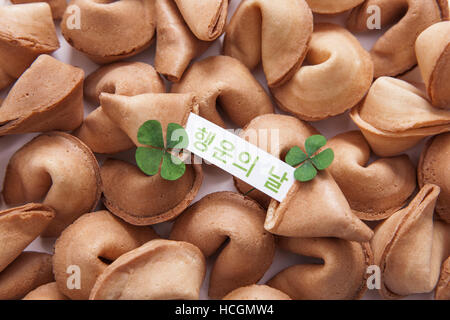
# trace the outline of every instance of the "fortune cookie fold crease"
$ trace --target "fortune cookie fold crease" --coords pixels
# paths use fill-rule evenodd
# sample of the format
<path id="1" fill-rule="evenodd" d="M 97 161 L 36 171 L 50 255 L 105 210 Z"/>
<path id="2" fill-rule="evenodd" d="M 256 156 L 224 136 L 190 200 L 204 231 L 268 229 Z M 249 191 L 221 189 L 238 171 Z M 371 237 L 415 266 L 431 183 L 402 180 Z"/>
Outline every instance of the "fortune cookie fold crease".
<path id="1" fill-rule="evenodd" d="M 200 39 L 206 41 L 212 41 L 218 38 L 223 32 L 227 18 L 228 6 L 229 0 L 206 0 L 200 2 L 196 0 L 174 0 L 188 26 L 195 36 Z"/>

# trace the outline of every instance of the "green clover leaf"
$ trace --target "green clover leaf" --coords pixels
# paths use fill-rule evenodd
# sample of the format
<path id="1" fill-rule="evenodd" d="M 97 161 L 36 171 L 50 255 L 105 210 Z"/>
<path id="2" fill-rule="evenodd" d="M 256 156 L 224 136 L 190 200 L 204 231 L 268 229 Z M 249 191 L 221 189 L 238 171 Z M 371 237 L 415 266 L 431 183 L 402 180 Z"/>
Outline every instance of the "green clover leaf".
<path id="1" fill-rule="evenodd" d="M 152 148 L 142 147 L 138 147 L 136 151 L 136 162 L 139 168 L 146 174 L 150 176 L 155 175 L 159 172 L 159 169 L 164 152 L 163 150 Z"/>
<path id="2" fill-rule="evenodd" d="M 161 169 L 161 177 L 167 180 L 172 181 L 178 180 L 180 178 L 184 175 L 186 168 L 185 163 L 180 159 L 174 155 L 168 152 L 165 152 L 163 156 L 163 161 Z"/>
<path id="3" fill-rule="evenodd" d="M 187 148 L 189 144 L 189 141 L 188 136 L 186 131 L 181 125 L 174 123 L 169 123 L 168 127 L 167 128 L 167 148 L 169 149 L 173 148 L 182 149 Z"/>
<path id="4" fill-rule="evenodd" d="M 329 167 L 332 163 L 334 159 L 334 153 L 332 149 L 328 148 L 315 156 L 315 157 L 312 158 L 312 161 L 315 167 L 320 170 L 324 170 Z"/>
<path id="5" fill-rule="evenodd" d="M 147 121 L 139 128 L 137 138 L 139 143 L 157 148 L 164 149 L 164 144 L 162 127 L 159 121 L 154 120 Z"/>
<path id="6" fill-rule="evenodd" d="M 320 135 L 314 135 L 306 139 L 305 146 L 305 150 L 310 157 L 315 153 L 321 148 L 326 145 L 327 140 L 324 136 Z"/>
<path id="7" fill-rule="evenodd" d="M 329 148 L 313 156 L 321 148 L 326 145 L 327 141 L 325 137 L 321 135 L 314 135 L 305 140 L 305 147 L 306 153 L 296 145 L 290 149 L 285 158 L 286 163 L 294 167 L 298 166 L 294 173 L 296 180 L 303 182 L 309 182 L 317 176 L 319 170 L 325 170 L 331 165 L 334 159 L 334 154 L 333 150 Z"/>
<path id="8" fill-rule="evenodd" d="M 296 147 L 291 148 L 287 155 L 286 154 L 285 162 L 294 167 L 302 163 L 306 160 L 308 159 L 308 157 L 299 147 L 295 146 Z"/>
<path id="9" fill-rule="evenodd" d="M 317 170 L 316 169 L 313 165 L 310 160 L 307 160 L 300 166 L 296 169 L 294 173 L 294 177 L 299 181 L 303 182 L 307 182 L 310 181 L 315 178 L 317 174 Z"/>
<path id="10" fill-rule="evenodd" d="M 187 148 L 189 141 L 188 136 L 185 130 L 181 125 L 173 123 L 168 124 L 166 138 L 166 149 L 164 143 L 162 127 L 159 121 L 155 120 L 146 121 L 139 129 L 137 137 L 139 142 L 150 147 L 138 147 L 135 156 L 138 167 L 146 174 L 150 176 L 157 175 L 161 166 L 161 177 L 166 180 L 175 181 L 182 177 L 186 170 L 185 163 L 177 156 L 177 152 L 172 152 L 172 149 L 180 149 Z"/>

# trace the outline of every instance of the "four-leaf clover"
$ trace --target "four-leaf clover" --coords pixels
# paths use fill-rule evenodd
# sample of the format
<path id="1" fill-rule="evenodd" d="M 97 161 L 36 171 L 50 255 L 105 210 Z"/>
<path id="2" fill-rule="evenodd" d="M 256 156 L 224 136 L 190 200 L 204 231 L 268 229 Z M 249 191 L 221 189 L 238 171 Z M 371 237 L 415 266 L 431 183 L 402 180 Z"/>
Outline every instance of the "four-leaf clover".
<path id="1" fill-rule="evenodd" d="M 330 166 L 334 159 L 334 154 L 333 150 L 329 148 L 323 151 L 318 154 L 314 155 L 319 149 L 326 145 L 327 141 L 325 137 L 321 135 L 314 135 L 306 139 L 305 146 L 306 154 L 303 150 L 296 146 L 290 149 L 285 159 L 286 163 L 294 167 L 301 165 L 295 170 L 294 175 L 296 179 L 302 182 L 310 181 L 315 178 L 317 174 L 317 170 L 324 170 Z"/>
<path id="2" fill-rule="evenodd" d="M 186 168 L 185 163 L 175 154 L 179 153 L 179 149 L 187 148 L 189 143 L 188 136 L 184 128 L 178 124 L 174 123 L 168 124 L 166 136 L 166 148 L 164 145 L 163 133 L 161 123 L 156 120 L 149 120 L 139 128 L 137 137 L 138 142 L 149 147 L 138 147 L 135 156 L 138 167 L 146 174 L 151 176 L 156 175 L 161 167 L 161 178 L 168 180 L 173 181 L 178 179 L 184 175 Z"/>

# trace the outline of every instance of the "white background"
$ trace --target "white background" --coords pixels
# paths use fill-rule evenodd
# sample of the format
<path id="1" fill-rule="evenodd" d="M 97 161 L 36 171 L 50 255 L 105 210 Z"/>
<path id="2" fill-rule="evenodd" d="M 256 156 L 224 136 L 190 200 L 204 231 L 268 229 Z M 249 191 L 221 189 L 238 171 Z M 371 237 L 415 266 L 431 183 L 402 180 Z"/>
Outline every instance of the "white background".
<path id="1" fill-rule="evenodd" d="M 204 165 L 204 179 L 203 184 L 195 200 L 197 201 L 209 193 L 227 190 L 236 191 L 231 176 L 218 168 Z M 81 53 L 72 48 L 61 35 L 58 20 L 57 23 L 57 30 L 60 41 L 61 48 L 54 53 L 54 57 L 66 63 L 82 68 L 87 76 L 99 67 Z M 24 135 L 0 137 L 0 181 L 3 181 L 6 167 L 10 157 L 22 146 L 38 134 L 28 134 Z M 283 269 L 294 264 L 307 263 L 320 263 L 320 260 L 300 256 L 287 252 L 277 250 L 273 264 L 260 282 L 262 285 Z M 357 129 L 346 113 L 323 121 L 312 123 L 319 131 L 329 139 L 339 133 Z M 25 250 L 41 251 L 52 253 L 55 239 L 46 239 L 38 238 Z M 373 44 L 384 30 L 358 35 L 357 36 L 365 49 L 370 50 Z M 149 49 L 127 60 L 145 62 L 153 65 L 154 57 L 155 43 Z M 315 22 L 332 22 L 343 25 L 347 13 L 332 17 L 320 15 L 315 15 Z M 221 53 L 223 37 L 222 36 L 198 60 Z M 215 260 L 215 255 L 208 260 L 208 272 L 201 293 L 201 299 L 207 299 L 207 292 L 210 267 Z M 407 152 L 413 162 L 417 164 L 424 142 Z M 171 223 L 164 223 L 154 228 L 162 237 L 167 237 L 170 231 Z M 416 68 L 402 78 L 421 83 L 420 73 Z M 134 150 L 113 156 L 132 162 L 134 157 Z M 253 71 L 255 76 L 268 91 L 262 70 L 259 68 Z M 239 0 L 231 0 L 228 16 L 229 21 L 240 1 Z M 368 291 L 363 299 L 381 299 L 376 291 Z M 411 295 L 406 299 L 431 299 L 432 294 Z M 85 115 L 89 114 L 96 107 L 85 100 Z M 4 98 L 10 88 L 0 91 L 0 98 Z M 0 209 L 5 209 L 4 202 L 0 200 Z M 106 156 L 98 156 L 100 163 L 104 160 Z M 168 91 L 171 83 L 166 82 Z M 4 2 L 0 0 L 0 6 Z M 281 113 L 277 108 L 277 113 Z M 100 204 L 98 208 L 103 208 Z"/>

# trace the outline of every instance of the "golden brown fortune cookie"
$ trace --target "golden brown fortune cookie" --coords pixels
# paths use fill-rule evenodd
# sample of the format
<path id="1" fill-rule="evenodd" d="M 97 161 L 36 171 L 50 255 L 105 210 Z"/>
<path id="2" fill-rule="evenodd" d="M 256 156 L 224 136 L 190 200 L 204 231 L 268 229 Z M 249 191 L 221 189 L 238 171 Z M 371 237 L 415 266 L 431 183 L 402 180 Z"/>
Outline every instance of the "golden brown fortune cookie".
<path id="1" fill-rule="evenodd" d="M 111 212 L 132 224 L 139 225 L 151 225 L 169 220 L 180 214 L 194 199 L 201 185 L 203 176 L 200 164 L 187 165 L 185 174 L 179 179 L 175 181 L 169 181 L 162 178 L 160 174 L 148 176 L 137 167 L 122 161 L 110 159 L 106 161 L 102 167 L 101 172 L 103 183 L 104 204 Z M 185 127 L 190 112 L 198 113 L 197 97 L 193 94 L 144 94 L 131 97 L 103 93 L 100 98 L 103 109 L 109 118 L 133 141 L 136 146 L 142 146 L 137 140 L 138 130 L 146 120 L 159 120 L 162 126 L 164 141 L 166 136 L 167 127 L 168 123 L 177 123 Z"/>
<path id="2" fill-rule="evenodd" d="M 0 7 L 0 89 L 4 88 L 10 84 L 24 72 L 40 54 L 51 53 L 59 48 L 59 43 L 51 14 L 50 7 L 45 3 L 35 3 L 31 4 L 4 6 Z"/>
<path id="3" fill-rule="evenodd" d="M 54 211 L 49 207 L 39 204 L 31 203 L 23 206 L 0 211 L 0 272 L 4 270 L 7 266 L 15 260 L 30 243 L 42 233 L 54 217 L 55 215 Z"/>
<path id="4" fill-rule="evenodd" d="M 179 93 L 189 93 L 194 92 L 201 98 L 200 107 L 200 115 L 210 121 L 220 126 L 225 127 L 225 123 L 218 111 L 218 105 L 234 123 L 240 126 L 244 126 L 254 118 L 260 115 L 274 112 L 270 98 L 263 88 L 246 67 L 240 62 L 233 58 L 225 56 L 213 56 L 193 64 L 187 71 L 180 82 L 172 86 L 172 92 Z"/>
<path id="5" fill-rule="evenodd" d="M 413 294 L 430 292 L 435 288 L 438 282 L 442 262 L 450 256 L 450 225 L 440 221 L 433 221 L 433 214 L 440 187 L 430 184 L 426 184 L 407 207 L 397 212 L 376 228 L 371 244 L 374 254 L 374 263 L 380 267 L 382 279 L 380 294 L 387 299 L 396 299 Z"/>
<path id="6" fill-rule="evenodd" d="M 388 77 L 381 77 L 373 83 L 364 101 L 351 110 L 350 117 L 361 130 L 374 152 L 378 155 L 384 157 L 397 155 L 417 145 L 423 138 L 441 133 L 450 131 L 450 110 L 435 109 L 429 102 L 423 92 L 405 81 Z"/>
<path id="7" fill-rule="evenodd" d="M 437 201 L 435 210 L 441 219 L 450 224 L 450 172 L 449 168 L 450 158 L 450 133 L 446 133 L 434 137 L 429 140 L 422 152 L 418 167 L 418 178 L 419 186 L 422 187 L 426 184 L 434 184 L 440 187 L 440 194 Z"/>
<path id="8" fill-rule="evenodd" d="M 85 81 L 84 89 L 85 97 L 93 103 L 100 104 L 100 95 L 102 92 L 127 96 L 132 96 L 147 93 L 165 93 L 165 87 L 161 78 L 152 66 L 141 62 L 119 62 L 101 67 L 87 77 Z M 127 150 L 134 146 L 133 142 L 104 112 L 102 106 L 100 106 L 88 115 L 81 126 L 75 133 L 76 136 L 90 147 L 93 152 L 100 153 L 107 153 L 111 154 Z"/>
<path id="9" fill-rule="evenodd" d="M 181 178 L 175 181 L 170 181 L 163 179 L 159 173 L 153 176 L 147 176 L 136 166 L 119 160 L 107 159 L 101 168 L 101 172 L 103 183 L 103 191 L 104 197 L 103 202 L 108 209 L 114 214 L 134 225 L 153 225 L 173 219 L 184 211 L 194 199 L 198 192 L 202 183 L 203 175 L 201 165 L 197 164 L 191 165 L 186 165 L 186 172 Z"/>
<path id="10" fill-rule="evenodd" d="M 318 121 L 344 112 L 358 103 L 365 95 L 369 89 L 373 79 L 373 63 L 369 54 L 352 34 L 345 29 L 337 25 L 326 23 L 319 23 L 314 25 L 314 31 L 312 35 L 306 59 L 309 65 L 301 67 L 288 82 L 281 86 L 271 89 L 281 109 L 291 113 L 303 120 Z"/>
<path id="11" fill-rule="evenodd" d="M 418 64 L 430 98 L 433 105 L 439 107 L 446 109 L 450 109 L 450 21 L 444 21 L 432 25 L 420 34 L 416 41 L 415 47 Z"/>
<path id="12" fill-rule="evenodd" d="M 52 270 L 51 255 L 45 253 L 31 252 L 23 252 L 19 257 L 4 270 L 0 274 L 0 300 L 14 300 L 21 299 L 32 290 L 44 284 L 54 281 Z"/>
<path id="13" fill-rule="evenodd" d="M 149 227 L 138 227 L 130 225 L 112 215 L 107 211 L 100 211 L 83 215 L 67 228 L 63 232 L 56 242 L 55 247 L 55 252 L 53 258 L 53 270 L 58 287 L 60 292 L 71 299 L 82 300 L 88 299 L 91 291 L 97 279 L 104 270 L 114 261 L 123 254 L 139 247 L 145 243 L 158 237 L 154 231 Z M 71 273 L 66 272 L 71 265 L 77 265 L 80 269 L 80 289 L 69 289 L 67 285 L 70 280 Z"/>
<path id="14" fill-rule="evenodd" d="M 373 264 L 373 259 L 369 244 L 356 242 L 333 238 L 285 238 L 283 237 L 279 239 L 278 244 L 282 249 L 298 254 L 322 259 L 324 264 L 310 264 L 294 265 L 282 271 L 269 281 L 268 285 L 284 292 L 294 299 L 299 300 L 342 300 L 357 299 L 361 298 L 366 290 L 367 267 Z"/>
<path id="15" fill-rule="evenodd" d="M 53 208 L 56 213 L 55 217 L 44 231 L 42 235 L 46 237 L 56 237 L 70 224 L 83 214 L 92 211 L 98 203 L 101 193 L 101 185 L 100 172 L 96 158 L 85 144 L 73 136 L 60 132 L 52 132 L 38 136 L 18 150 L 11 158 L 7 167 L 3 187 L 3 195 L 6 204 L 12 205 L 30 202 L 40 202 Z"/>
<path id="16" fill-rule="evenodd" d="M 171 232 L 170 239 L 184 241 L 197 245 L 206 257 L 211 257 L 225 242 L 226 244 L 214 263 L 209 284 L 209 296 L 214 299 L 221 298 L 233 290 L 246 285 L 254 284 L 260 280 L 271 265 L 274 256 L 275 248 L 274 237 L 268 232 L 264 230 L 265 211 L 254 201 L 234 192 L 219 192 L 208 195 L 185 211 L 176 221 Z"/>
<path id="17" fill-rule="evenodd" d="M 375 13 L 368 7 L 377 6 L 380 11 L 380 27 L 388 26 L 393 24 L 393 26 L 380 37 L 372 48 L 371 53 L 375 69 L 374 77 L 389 76 L 395 76 L 401 74 L 410 69 L 417 63 L 414 47 L 416 39 L 422 31 L 431 25 L 445 19 L 448 19 L 448 4 L 446 0 L 367 0 L 351 11 L 347 21 L 347 28 L 353 32 L 359 32 L 368 31 L 368 23 Z"/>
<path id="18" fill-rule="evenodd" d="M 38 2 L 44 2 L 48 3 L 51 9 L 53 19 L 61 19 L 63 14 L 66 9 L 68 3 L 64 0 L 12 0 L 10 1 L 14 4 L 22 4 Z"/>
<path id="19" fill-rule="evenodd" d="M 72 0 L 64 14 L 61 23 L 61 30 L 64 37 L 70 45 L 87 55 L 93 61 L 99 63 L 107 63 L 126 58 L 134 55 L 146 49 L 150 44 L 155 32 L 155 23 L 153 2 L 144 0 L 131 0 L 107 2 L 100 0 Z"/>
<path id="20" fill-rule="evenodd" d="M 70 131 L 76 128 L 82 123 L 84 114 L 83 97 L 83 82 L 84 74 L 83 70 L 61 62 L 48 55 L 41 55 L 36 60 L 22 75 L 10 91 L 0 107 L 0 135 L 15 134 L 56 130 Z"/>
<path id="21" fill-rule="evenodd" d="M 121 256 L 104 270 L 98 279 L 90 295 L 90 300 L 115 300 L 119 299 L 132 300 L 192 300 L 199 299 L 200 288 L 204 278 L 206 269 L 205 258 L 199 249 L 190 243 L 165 240 L 152 240 L 144 245 Z"/>
<path id="22" fill-rule="evenodd" d="M 234 290 L 225 296 L 222 300 L 292 300 L 289 296 L 279 290 L 270 287 L 266 285 L 249 285 L 251 286 L 242 287 Z"/>
<path id="23" fill-rule="evenodd" d="M 416 188 L 416 178 L 415 167 L 407 155 L 379 159 L 367 165 L 370 159 L 371 151 L 369 145 L 360 131 L 350 131 L 336 136 L 328 141 L 328 146 L 334 150 L 335 158 L 329 169 L 331 174 L 346 197 L 353 211 L 362 220 L 380 220 L 388 217 L 403 207 Z"/>
<path id="24" fill-rule="evenodd" d="M 201 28 L 202 21 L 198 20 L 199 16 L 206 17 L 209 9 L 213 9 L 209 4 L 214 4 L 218 0 L 211 0 L 199 2 L 195 0 L 182 0 L 176 1 L 181 11 L 178 10 L 176 4 L 173 0 L 156 0 L 155 5 L 157 41 L 155 59 L 155 67 L 158 72 L 166 77 L 169 81 L 178 82 L 191 61 L 193 59 L 200 55 L 209 47 L 210 43 L 198 39 L 187 26 L 181 14 L 192 18 L 185 20 L 196 25 Z M 228 0 L 223 0 L 219 2 L 224 2 L 224 20 L 226 17 Z M 210 36 L 216 37 L 216 32 L 220 32 L 217 37 L 223 32 L 215 29 Z M 222 24 L 220 19 L 216 24 Z M 196 8 L 201 5 L 201 8 Z M 202 39 L 209 41 L 208 39 Z"/>
<path id="25" fill-rule="evenodd" d="M 263 205 L 269 205 L 265 223 L 265 229 L 274 234 L 291 237 L 336 237 L 353 241 L 369 241 L 373 233 L 352 211 L 344 195 L 331 175 L 328 171 L 321 171 L 316 178 L 309 182 L 303 183 L 296 181 L 287 194 L 286 198 L 280 203 L 255 190 L 248 194 L 249 197 L 254 198 Z M 303 148 L 306 138 L 319 133 L 313 127 L 302 121 L 291 116 L 277 115 L 265 115 L 254 119 L 242 132 L 240 136 L 255 145 L 276 157 L 283 159 L 289 150 L 295 146 Z M 252 188 L 241 181 L 235 180 L 236 187 L 240 192 L 246 193 Z M 268 174 L 271 168 L 267 168 Z"/>
<path id="26" fill-rule="evenodd" d="M 353 8 L 361 4 L 365 0 L 341 0 L 337 1 L 333 0 L 305 0 L 311 9 L 314 13 L 323 14 L 335 14 L 343 12 Z"/>
<path id="27" fill-rule="evenodd" d="M 241 61 L 250 69 L 255 68 L 261 61 L 269 87 L 277 87 L 288 81 L 298 69 L 306 56 L 308 45 L 313 29 L 313 15 L 305 0 L 292 1 L 288 0 L 246 0 L 241 2 L 227 27 L 224 43 L 224 53 Z"/>
<path id="28" fill-rule="evenodd" d="M 437 285 L 435 292 L 435 299 L 438 300 L 450 300 L 450 257 L 446 259 L 446 260 L 442 266 L 440 279 Z"/>
<path id="29" fill-rule="evenodd" d="M 103 111 L 117 127 L 121 129 L 136 146 L 141 146 L 137 139 L 137 134 L 140 127 L 148 120 L 158 120 L 161 124 L 163 131 L 164 141 L 166 137 L 166 131 L 168 123 L 176 123 L 182 126 L 185 126 L 191 112 L 198 114 L 199 105 L 197 96 L 193 94 L 152 93 L 136 95 L 131 97 L 115 94 L 101 93 L 100 100 Z"/>
<path id="30" fill-rule="evenodd" d="M 32 291 L 31 291 L 21 300 L 70 300 L 60 292 L 56 283 L 57 282 L 52 282 L 40 286 Z"/>
<path id="31" fill-rule="evenodd" d="M 197 38 L 206 41 L 212 41 L 218 38 L 223 32 L 227 18 L 228 6 L 228 0 L 206 0 L 200 2 L 196 0 L 174 0 L 179 9 L 183 17 L 190 29 Z"/>

